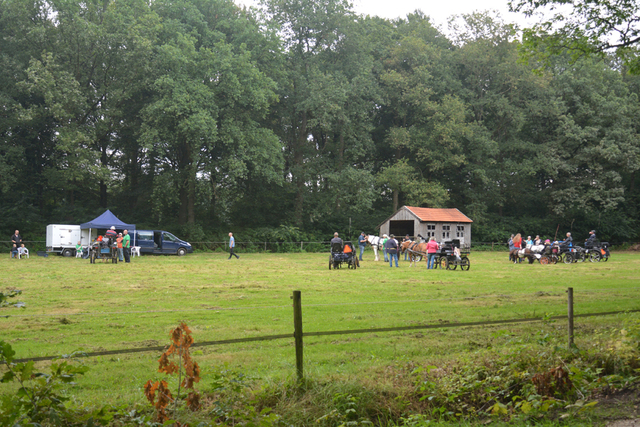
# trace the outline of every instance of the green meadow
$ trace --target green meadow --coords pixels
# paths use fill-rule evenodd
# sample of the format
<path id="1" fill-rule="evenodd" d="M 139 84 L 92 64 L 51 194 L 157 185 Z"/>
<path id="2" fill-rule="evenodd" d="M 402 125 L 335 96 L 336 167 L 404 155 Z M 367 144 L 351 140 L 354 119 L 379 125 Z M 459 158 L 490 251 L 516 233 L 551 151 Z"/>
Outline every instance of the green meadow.
<path id="1" fill-rule="evenodd" d="M 293 333 L 292 290 L 302 291 L 303 332 L 335 331 L 512 319 L 567 315 L 567 287 L 574 288 L 575 314 L 593 313 L 640 309 L 640 255 L 615 251 L 608 262 L 550 265 L 509 263 L 505 252 L 473 252 L 470 271 L 427 270 L 425 263 L 413 267 L 401 260 L 399 269 L 373 260 L 373 254 L 367 251 L 359 269 L 328 270 L 328 254 L 240 254 L 240 259 L 227 260 L 225 253 L 201 253 L 184 256 L 146 256 L 133 258 L 131 264 L 91 263 L 87 260 L 49 256 L 18 260 L 1 257 L 2 289 L 21 289 L 26 309 L 0 308 L 0 338 L 13 346 L 17 358 L 23 358 L 169 345 L 169 332 L 183 321 L 190 327 L 196 342 L 243 338 Z M 305 376 L 325 381 L 353 380 L 392 387 L 393 379 L 384 372 L 391 367 L 407 364 L 440 364 L 468 358 L 472 354 L 533 336 L 545 327 L 562 340 L 566 333 L 566 320 L 519 324 L 309 337 L 304 339 Z M 86 407 L 103 405 L 145 405 L 142 386 L 148 379 L 157 378 L 158 351 L 93 357 L 82 359 L 90 369 L 70 390 L 75 405 Z M 202 387 L 207 388 L 209 374 L 225 369 L 241 372 L 265 385 L 295 379 L 294 338 L 193 348 L 192 357 L 202 366 Z M 627 315 L 576 318 L 576 345 L 588 346 L 596 330 L 618 327 Z M 0 384 L 1 393 L 12 391 L 14 385 Z M 51 362 L 37 362 L 42 370 Z"/>

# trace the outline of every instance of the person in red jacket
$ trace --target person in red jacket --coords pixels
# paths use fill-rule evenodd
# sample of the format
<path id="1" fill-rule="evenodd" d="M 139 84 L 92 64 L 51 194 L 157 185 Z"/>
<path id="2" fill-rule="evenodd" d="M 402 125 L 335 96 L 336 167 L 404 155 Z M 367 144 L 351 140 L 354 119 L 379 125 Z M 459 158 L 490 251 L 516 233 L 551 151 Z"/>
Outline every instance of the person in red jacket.
<path id="1" fill-rule="evenodd" d="M 514 263 L 519 262 L 523 262 L 521 261 L 523 260 L 518 257 L 518 252 L 521 250 L 522 246 L 522 238 L 520 233 L 517 233 L 513 240 L 514 249 L 512 253 L 513 253 L 513 257 Z"/>
<path id="2" fill-rule="evenodd" d="M 428 269 L 433 269 L 435 260 L 439 246 L 435 240 L 435 237 L 431 237 L 428 243 L 427 243 L 428 265 Z"/>

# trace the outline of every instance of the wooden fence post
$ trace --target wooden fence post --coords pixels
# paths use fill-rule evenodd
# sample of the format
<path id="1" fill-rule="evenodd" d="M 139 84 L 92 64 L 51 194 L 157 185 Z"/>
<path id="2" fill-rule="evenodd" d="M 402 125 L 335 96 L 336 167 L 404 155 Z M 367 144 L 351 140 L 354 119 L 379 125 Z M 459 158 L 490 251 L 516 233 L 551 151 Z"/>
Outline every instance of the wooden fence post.
<path id="1" fill-rule="evenodd" d="M 574 323 L 573 300 L 573 288 L 569 287 L 567 291 L 568 295 L 568 347 L 570 351 L 574 345 Z"/>
<path id="2" fill-rule="evenodd" d="M 299 382 L 302 382 L 304 377 L 303 366 L 303 340 L 302 321 L 301 298 L 301 291 L 293 291 L 293 300 L 294 322 L 294 336 L 295 340 L 296 362 L 297 377 Z"/>

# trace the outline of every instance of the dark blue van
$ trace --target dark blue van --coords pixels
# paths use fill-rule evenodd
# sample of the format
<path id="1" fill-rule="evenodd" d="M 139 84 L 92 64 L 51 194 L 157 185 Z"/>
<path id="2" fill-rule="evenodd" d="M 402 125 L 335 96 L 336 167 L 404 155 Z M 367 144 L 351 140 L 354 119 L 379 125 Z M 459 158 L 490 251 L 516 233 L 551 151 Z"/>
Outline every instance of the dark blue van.
<path id="1" fill-rule="evenodd" d="M 183 256 L 188 253 L 194 253 L 191 244 L 180 239 L 168 232 L 160 230 L 134 230 L 131 234 L 131 246 L 135 246 L 140 247 L 140 253 L 155 254 L 162 254 Z"/>

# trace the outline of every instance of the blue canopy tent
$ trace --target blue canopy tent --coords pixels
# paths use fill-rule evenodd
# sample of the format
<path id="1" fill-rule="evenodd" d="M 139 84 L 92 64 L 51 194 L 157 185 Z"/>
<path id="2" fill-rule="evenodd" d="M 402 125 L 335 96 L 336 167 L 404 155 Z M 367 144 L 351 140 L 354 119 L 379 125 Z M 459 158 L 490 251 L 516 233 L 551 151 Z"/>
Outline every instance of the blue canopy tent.
<path id="1" fill-rule="evenodd" d="M 113 226 L 115 226 L 116 230 L 136 230 L 135 224 L 128 224 L 123 222 L 116 217 L 110 210 L 106 210 L 104 213 L 91 221 L 84 223 L 80 225 L 81 230 L 89 229 L 89 242 L 91 239 L 91 229 L 109 229 Z"/>

